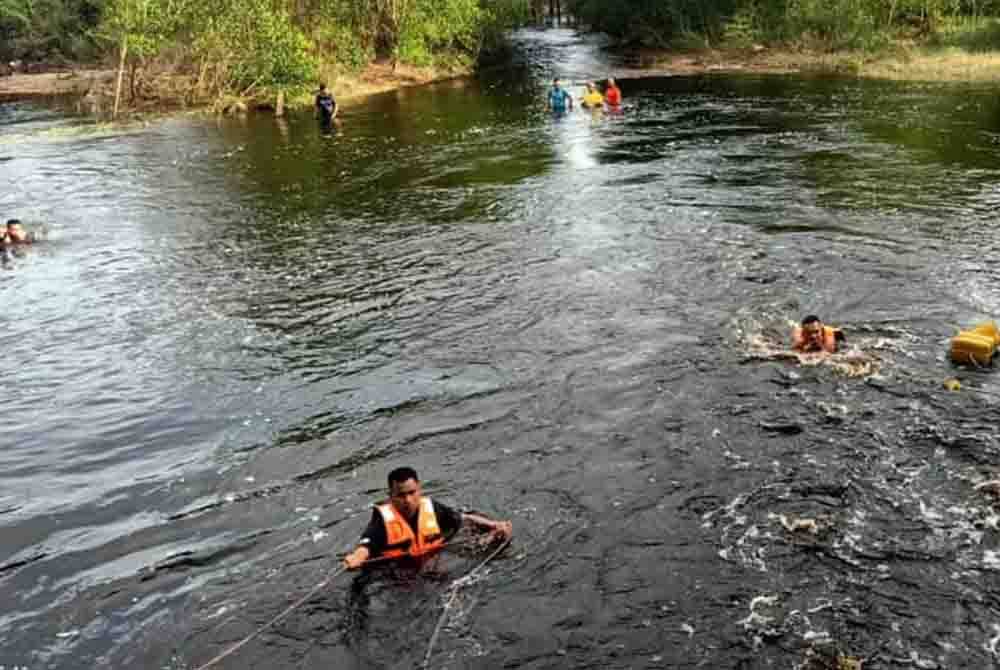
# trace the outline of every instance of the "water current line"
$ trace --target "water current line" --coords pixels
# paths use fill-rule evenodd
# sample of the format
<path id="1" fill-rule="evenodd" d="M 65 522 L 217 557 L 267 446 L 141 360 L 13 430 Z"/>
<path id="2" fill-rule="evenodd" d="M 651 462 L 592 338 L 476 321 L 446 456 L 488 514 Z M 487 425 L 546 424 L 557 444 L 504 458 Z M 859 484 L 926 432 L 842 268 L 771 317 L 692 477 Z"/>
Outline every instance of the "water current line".
<path id="1" fill-rule="evenodd" d="M 510 545 L 512 539 L 508 538 L 482 562 L 466 575 L 454 581 L 451 586 L 451 594 L 445 604 L 432 635 L 425 655 L 420 667 L 424 670 L 428 668 L 438 638 L 460 588 L 470 582 L 476 574 L 480 571 L 505 549 Z"/>
<path id="2" fill-rule="evenodd" d="M 276 624 L 327 586 L 337 577 L 346 572 L 346 567 L 342 566 L 308 592 L 298 600 L 241 641 L 235 644 L 203 665 L 199 666 L 196 670 L 206 670 L 231 655 L 272 626 Z"/>

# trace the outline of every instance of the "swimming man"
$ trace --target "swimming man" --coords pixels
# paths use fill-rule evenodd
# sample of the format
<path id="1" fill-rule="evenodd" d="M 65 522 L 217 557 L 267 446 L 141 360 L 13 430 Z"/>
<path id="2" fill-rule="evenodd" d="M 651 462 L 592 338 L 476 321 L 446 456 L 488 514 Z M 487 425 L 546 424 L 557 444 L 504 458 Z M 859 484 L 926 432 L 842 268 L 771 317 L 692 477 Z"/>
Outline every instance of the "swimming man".
<path id="1" fill-rule="evenodd" d="M 802 320 L 801 325 L 793 330 L 793 350 L 804 353 L 817 352 L 835 353 L 838 349 L 839 343 L 845 341 L 846 337 L 840 329 L 824 325 L 817 315 L 808 315 Z"/>

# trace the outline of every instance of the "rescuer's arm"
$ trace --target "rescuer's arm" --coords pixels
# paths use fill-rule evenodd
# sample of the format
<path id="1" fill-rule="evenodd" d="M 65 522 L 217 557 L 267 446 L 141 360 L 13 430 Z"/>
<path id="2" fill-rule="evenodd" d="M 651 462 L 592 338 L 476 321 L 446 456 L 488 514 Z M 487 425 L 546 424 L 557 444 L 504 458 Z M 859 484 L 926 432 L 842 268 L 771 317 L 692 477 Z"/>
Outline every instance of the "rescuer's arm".
<path id="1" fill-rule="evenodd" d="M 471 513 L 462 513 L 462 524 L 467 527 L 485 529 L 505 540 L 512 538 L 512 523 L 509 521 L 498 521 L 490 519 L 482 515 Z"/>

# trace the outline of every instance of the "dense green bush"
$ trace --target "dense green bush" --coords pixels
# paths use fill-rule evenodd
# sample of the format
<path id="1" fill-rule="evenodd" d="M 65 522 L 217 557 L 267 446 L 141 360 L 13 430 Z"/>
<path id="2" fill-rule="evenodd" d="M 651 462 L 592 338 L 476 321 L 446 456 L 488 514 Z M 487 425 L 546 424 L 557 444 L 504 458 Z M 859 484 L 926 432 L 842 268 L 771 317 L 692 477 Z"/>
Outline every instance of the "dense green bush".
<path id="1" fill-rule="evenodd" d="M 77 60 L 88 60 L 94 57 L 100 50 L 90 34 L 100 21 L 102 6 L 101 0 L 0 0 L 0 60 L 24 59 L 28 61 Z"/>
<path id="2" fill-rule="evenodd" d="M 80 59 L 89 54 L 119 58 L 123 52 L 134 83 L 135 74 L 168 54 L 173 65 L 187 66 L 210 91 L 237 92 L 253 87 L 295 87 L 315 79 L 318 64 L 333 61 L 345 67 L 360 67 L 379 57 L 425 65 L 443 60 L 471 62 L 484 50 L 499 45 L 506 31 L 528 16 L 528 0 L 0 0 L 0 58 L 33 60 Z"/>
<path id="3" fill-rule="evenodd" d="M 448 53 L 474 56 L 478 53 L 479 33 L 483 12 L 477 0 L 429 0 L 415 4 L 411 17 L 402 25 L 399 56 L 402 60 L 422 65 L 433 63 L 435 53 Z"/>
<path id="4" fill-rule="evenodd" d="M 945 19 L 957 16 L 983 17 L 1000 13 L 1000 0 L 568 0 L 569 9 L 586 24 L 627 41 L 653 46 L 674 46 L 681 42 L 692 43 L 691 35 L 696 35 L 709 44 L 744 46 L 759 42 L 780 41 L 788 43 L 807 43 L 811 46 L 870 49 L 882 46 L 894 35 L 901 34 L 931 36 L 937 32 Z"/>
<path id="5" fill-rule="evenodd" d="M 220 87 L 224 89 L 244 90 L 250 87 L 296 86 L 315 79 L 316 63 L 312 45 L 283 8 L 275 8 L 271 0 L 209 0 L 192 11 L 197 20 L 188 22 L 187 30 L 194 36 L 193 53 L 200 61 L 223 65 L 225 74 Z"/>

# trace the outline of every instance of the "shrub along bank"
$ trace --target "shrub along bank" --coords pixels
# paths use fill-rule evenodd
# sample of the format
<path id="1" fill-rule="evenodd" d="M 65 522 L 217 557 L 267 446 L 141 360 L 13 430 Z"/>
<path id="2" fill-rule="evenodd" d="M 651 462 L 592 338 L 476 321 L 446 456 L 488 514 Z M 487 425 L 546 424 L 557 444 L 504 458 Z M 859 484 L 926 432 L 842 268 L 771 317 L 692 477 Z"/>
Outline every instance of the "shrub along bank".
<path id="1" fill-rule="evenodd" d="M 483 56 L 502 47 L 506 31 L 529 16 L 529 0 L 0 0 L 0 59 L 54 63 L 103 60 L 121 72 L 116 82 L 123 104 L 162 96 L 193 104 L 235 96 L 273 97 L 279 90 L 291 98 L 314 86 L 320 76 L 358 70 L 374 62 L 456 71 L 466 69 Z"/>

